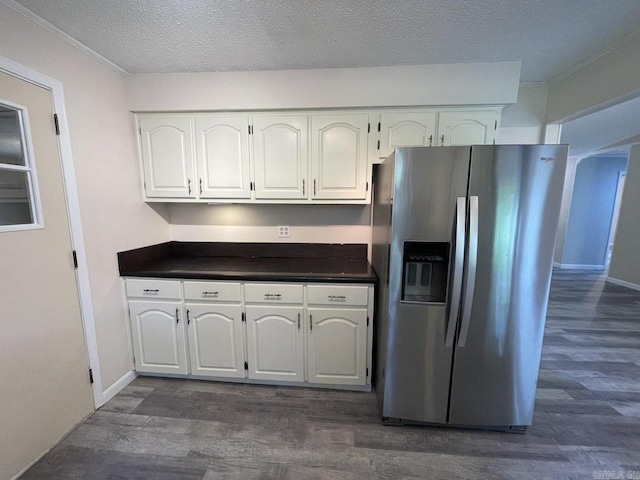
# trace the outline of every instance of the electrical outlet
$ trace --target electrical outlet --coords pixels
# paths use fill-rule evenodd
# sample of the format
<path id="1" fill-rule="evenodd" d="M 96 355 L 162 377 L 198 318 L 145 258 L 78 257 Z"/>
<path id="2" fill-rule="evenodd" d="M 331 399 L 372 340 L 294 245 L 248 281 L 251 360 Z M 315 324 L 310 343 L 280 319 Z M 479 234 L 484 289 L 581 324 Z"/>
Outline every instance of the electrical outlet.
<path id="1" fill-rule="evenodd" d="M 281 238 L 289 238 L 290 236 L 290 227 L 288 226 L 278 226 L 278 237 Z"/>

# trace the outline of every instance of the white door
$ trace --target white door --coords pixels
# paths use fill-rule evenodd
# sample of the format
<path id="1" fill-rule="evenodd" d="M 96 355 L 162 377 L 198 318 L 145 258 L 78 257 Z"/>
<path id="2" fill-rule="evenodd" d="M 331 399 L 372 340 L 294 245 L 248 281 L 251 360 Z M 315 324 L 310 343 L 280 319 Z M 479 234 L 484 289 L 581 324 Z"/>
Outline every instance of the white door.
<path id="1" fill-rule="evenodd" d="M 381 128 L 380 137 L 381 144 L 380 149 L 380 157 L 385 158 L 391 154 L 396 147 L 407 146 L 430 146 L 435 145 L 435 141 L 436 113 L 397 112 L 395 113 L 382 113 L 380 124 Z"/>
<path id="2" fill-rule="evenodd" d="M 314 383 L 364 385 L 366 381 L 367 347 L 367 309 L 338 309 L 308 308 L 309 322 L 308 347 L 309 382 Z"/>
<path id="3" fill-rule="evenodd" d="M 201 304 L 185 304 L 188 327 L 189 353 L 192 374 L 219 377 L 232 377 L 241 378 L 245 376 L 241 310 L 241 305 Z"/>
<path id="4" fill-rule="evenodd" d="M 246 306 L 246 312 L 249 378 L 256 379 L 300 382 L 304 381 L 304 347 L 302 325 L 302 307 L 296 307 Z"/>
<path id="5" fill-rule="evenodd" d="M 329 115 L 312 115 L 312 172 L 313 182 L 311 191 L 313 199 L 363 199 L 367 198 L 368 182 L 367 154 L 369 119 L 367 114 L 333 114 Z"/>
<path id="6" fill-rule="evenodd" d="M 253 117 L 253 151 L 255 167 L 255 199 L 307 199 L 308 129 L 308 118 L 304 115 L 276 115 L 274 116 L 261 116 Z"/>
<path id="7" fill-rule="evenodd" d="M 196 187 L 194 179 L 193 136 L 192 118 L 177 116 L 163 116 L 161 117 L 140 117 L 140 125 L 141 145 L 145 187 L 146 196 L 152 198 L 196 198 Z"/>
<path id="8" fill-rule="evenodd" d="M 471 112 L 442 112 L 439 114 L 438 129 L 438 146 L 494 144 L 497 131 L 498 113 L 495 111 L 473 111 Z"/>
<path id="9" fill-rule="evenodd" d="M 185 318 L 180 302 L 162 302 L 130 301 L 129 305 L 136 370 L 140 372 L 183 374 L 188 373 L 185 336 Z"/>
<path id="10" fill-rule="evenodd" d="M 54 126 L 53 98 L 50 91 L 0 71 L 0 108 L 4 118 L 0 134 L 0 227 L 0 291 L 0 377 L 2 384 L 0 388 L 0 427 L 0 470 L 6 478 L 11 478 L 45 452 L 94 409 L 74 265 L 72 261 L 72 246 L 59 148 Z M 42 209 L 39 216 L 42 225 L 32 225 L 32 212 L 26 196 L 16 203 L 10 198 L 14 185 L 32 184 L 34 196 L 39 196 Z M 15 120 L 21 116 L 29 121 L 21 129 Z M 29 164 L 36 170 L 27 172 Z M 34 184 L 35 172 L 38 182 Z"/>
<path id="11" fill-rule="evenodd" d="M 250 182 L 249 137 L 249 122 L 247 116 L 209 116 L 195 118 L 196 154 L 198 169 L 198 192 L 200 198 L 228 198 L 247 199 L 251 197 Z"/>

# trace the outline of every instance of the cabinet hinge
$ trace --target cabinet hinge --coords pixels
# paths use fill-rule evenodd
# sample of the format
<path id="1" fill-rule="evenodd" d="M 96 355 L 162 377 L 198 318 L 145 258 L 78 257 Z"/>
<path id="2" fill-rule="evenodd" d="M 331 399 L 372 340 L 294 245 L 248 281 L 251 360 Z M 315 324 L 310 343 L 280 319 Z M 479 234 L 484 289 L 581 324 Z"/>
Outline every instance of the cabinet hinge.
<path id="1" fill-rule="evenodd" d="M 248 370 L 248 362 L 245 361 L 244 364 L 244 369 L 247 370 Z"/>
<path id="2" fill-rule="evenodd" d="M 366 191 L 370 190 L 369 189 L 369 183 L 367 180 L 366 185 Z"/>
<path id="3" fill-rule="evenodd" d="M 72 253 L 74 268 L 78 269 L 78 264 L 77 253 L 74 249 L 72 252 Z"/>
<path id="4" fill-rule="evenodd" d="M 378 122 L 378 132 L 382 131 L 381 130 L 381 122 Z"/>
<path id="5" fill-rule="evenodd" d="M 370 133 L 371 127 L 370 123 L 368 123 L 368 133 Z"/>
<path id="6" fill-rule="evenodd" d="M 142 131 L 140 126 L 139 128 L 139 133 L 140 137 L 142 135 Z"/>
<path id="7" fill-rule="evenodd" d="M 377 149 L 380 150 L 380 140 L 378 140 L 377 143 Z"/>
<path id="8" fill-rule="evenodd" d="M 94 382 L 93 373 L 91 368 L 89 368 L 89 379 L 91 384 L 95 383 Z"/>
<path id="9" fill-rule="evenodd" d="M 241 321 L 244 322 L 246 321 L 245 313 L 243 311 L 241 314 Z"/>
<path id="10" fill-rule="evenodd" d="M 497 119 L 494 123 L 494 130 L 497 130 Z"/>
<path id="11" fill-rule="evenodd" d="M 369 368 L 366 368 L 366 377 L 369 377 Z"/>
<path id="12" fill-rule="evenodd" d="M 366 325 L 369 326 L 370 321 L 369 316 L 367 316 Z"/>
<path id="13" fill-rule="evenodd" d="M 254 186 L 254 182 L 250 182 L 250 191 L 251 191 L 255 190 Z"/>
<path id="14" fill-rule="evenodd" d="M 57 113 L 53 115 L 54 119 L 54 123 L 56 135 L 60 135 L 60 131 L 59 120 Z"/>

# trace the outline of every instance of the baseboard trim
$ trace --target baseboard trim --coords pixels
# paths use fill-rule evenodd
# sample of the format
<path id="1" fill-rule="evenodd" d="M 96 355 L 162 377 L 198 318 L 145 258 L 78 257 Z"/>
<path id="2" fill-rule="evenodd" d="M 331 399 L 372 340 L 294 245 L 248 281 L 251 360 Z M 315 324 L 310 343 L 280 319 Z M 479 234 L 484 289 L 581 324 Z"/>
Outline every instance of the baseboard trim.
<path id="1" fill-rule="evenodd" d="M 605 279 L 607 283 L 608 282 L 614 284 L 632 289 L 638 291 L 640 291 L 640 285 L 607 276 Z"/>
<path id="2" fill-rule="evenodd" d="M 603 265 L 595 265 L 573 264 L 565 264 L 554 262 L 553 266 L 560 269 L 565 270 L 598 270 L 603 271 L 607 268 Z"/>
<path id="3" fill-rule="evenodd" d="M 124 375 L 112 385 L 103 392 L 103 405 L 107 402 L 114 397 L 123 389 L 137 377 L 136 371 L 132 370 Z"/>

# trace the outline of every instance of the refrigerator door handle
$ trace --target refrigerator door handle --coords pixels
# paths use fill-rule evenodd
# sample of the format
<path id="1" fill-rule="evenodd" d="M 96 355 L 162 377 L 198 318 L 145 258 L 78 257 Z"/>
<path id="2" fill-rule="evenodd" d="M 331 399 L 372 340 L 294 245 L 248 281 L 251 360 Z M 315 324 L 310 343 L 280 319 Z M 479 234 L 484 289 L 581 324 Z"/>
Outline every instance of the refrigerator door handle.
<path id="1" fill-rule="evenodd" d="M 454 260 L 453 283 L 451 293 L 451 303 L 447 328 L 445 342 L 445 348 L 453 348 L 457 322 L 460 306 L 460 302 L 462 294 L 462 281 L 464 262 L 465 232 L 466 224 L 466 197 L 457 197 L 455 225 L 456 225 L 455 237 L 456 241 L 453 262 Z"/>
<path id="2" fill-rule="evenodd" d="M 471 315 L 475 284 L 477 262 L 478 242 L 478 216 L 479 210 L 478 203 L 479 201 L 477 196 L 470 196 L 469 237 L 468 243 L 467 272 L 463 306 L 462 309 L 462 318 L 458 343 L 458 347 L 464 347 L 466 343 Z"/>

